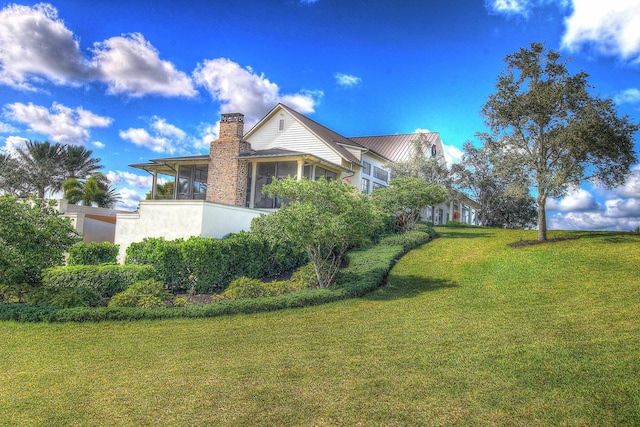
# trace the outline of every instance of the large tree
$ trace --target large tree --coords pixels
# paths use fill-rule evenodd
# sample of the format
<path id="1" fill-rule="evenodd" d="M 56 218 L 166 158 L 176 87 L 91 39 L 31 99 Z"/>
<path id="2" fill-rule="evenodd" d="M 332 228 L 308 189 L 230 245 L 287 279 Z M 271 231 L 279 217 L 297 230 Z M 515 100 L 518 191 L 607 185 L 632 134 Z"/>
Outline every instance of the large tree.
<path id="1" fill-rule="evenodd" d="M 486 144 L 482 148 L 477 148 L 470 142 L 466 142 L 463 146 L 464 153 L 460 164 L 454 165 L 458 185 L 471 193 L 480 206 L 479 212 L 480 224 L 484 226 L 514 228 L 526 228 L 535 225 L 537 212 L 535 206 L 535 201 L 529 193 L 527 185 L 528 181 L 516 163 L 511 162 L 512 156 L 504 156 L 502 152 L 492 150 L 496 145 Z"/>
<path id="2" fill-rule="evenodd" d="M 94 172 L 88 179 L 82 180 L 72 177 L 65 180 L 62 186 L 64 193 L 63 197 L 70 203 L 75 204 L 81 203 L 85 206 L 95 206 L 103 208 L 112 208 L 120 199 L 120 195 L 111 187 L 109 179 L 103 174 L 99 172 Z"/>
<path id="3" fill-rule="evenodd" d="M 531 179 L 535 192 L 538 215 L 538 240 L 546 241 L 547 232 L 545 208 L 548 197 L 563 197 L 571 186 L 578 186 L 586 180 L 608 188 L 624 183 L 632 165 L 637 159 L 634 149 L 634 133 L 640 128 L 626 116 L 620 116 L 611 100 L 592 95 L 587 81 L 588 75 L 582 71 L 572 75 L 568 70 L 566 62 L 561 60 L 559 53 L 546 49 L 543 44 L 533 42 L 529 48 L 521 48 L 518 52 L 505 56 L 506 68 L 498 78 L 496 93 L 492 94 L 481 110 L 495 138 L 492 143 L 502 145 L 505 154 L 519 156 L 522 169 Z"/>
<path id="4" fill-rule="evenodd" d="M 18 160 L 22 163 L 25 174 L 23 178 L 33 189 L 38 198 L 44 198 L 47 193 L 52 193 L 58 190 L 64 180 L 64 172 L 63 165 L 65 156 L 64 147 L 58 143 L 52 144 L 47 141 L 43 142 L 33 141 L 26 141 L 24 148 L 17 148 L 18 156 Z"/>

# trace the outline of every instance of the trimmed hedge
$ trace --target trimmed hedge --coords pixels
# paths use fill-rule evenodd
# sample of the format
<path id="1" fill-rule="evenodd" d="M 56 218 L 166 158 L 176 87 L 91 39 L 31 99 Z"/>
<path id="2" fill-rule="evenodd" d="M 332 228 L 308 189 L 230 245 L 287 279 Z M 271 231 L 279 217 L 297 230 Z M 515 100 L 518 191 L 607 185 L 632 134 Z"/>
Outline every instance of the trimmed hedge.
<path id="1" fill-rule="evenodd" d="M 120 246 L 109 242 L 91 242 L 87 243 L 81 242 L 70 248 L 67 261 L 67 265 L 95 265 L 111 263 L 117 263 L 117 257 Z"/>
<path id="2" fill-rule="evenodd" d="M 190 305 L 182 307 L 149 308 L 135 307 L 123 307 L 109 308 L 105 307 L 91 308 L 81 307 L 65 309 L 58 309 L 50 307 L 36 307 L 20 304 L 0 304 L 0 320 L 10 320 L 26 322 L 44 321 L 49 322 L 74 322 L 118 320 L 162 319 L 183 317 L 192 318 L 210 317 L 234 314 L 244 314 L 271 311 L 282 309 L 318 305 L 344 299 L 363 296 L 383 284 L 386 276 L 396 261 L 405 251 L 402 245 L 381 245 L 351 250 L 347 255 L 348 266 L 340 271 L 337 277 L 338 286 L 327 288 L 305 289 L 299 292 L 263 298 L 224 301 L 214 304 Z M 411 239 L 405 232 L 406 239 Z"/>
<path id="3" fill-rule="evenodd" d="M 157 274 L 152 266 L 148 265 L 132 265 L 104 264 L 102 265 L 82 265 L 62 267 L 56 267 L 44 270 L 42 280 L 43 286 L 54 290 L 65 288 L 80 288 L 85 287 L 97 290 L 101 298 L 107 298 L 123 291 L 132 284 L 139 281 L 149 279 L 157 279 Z"/>

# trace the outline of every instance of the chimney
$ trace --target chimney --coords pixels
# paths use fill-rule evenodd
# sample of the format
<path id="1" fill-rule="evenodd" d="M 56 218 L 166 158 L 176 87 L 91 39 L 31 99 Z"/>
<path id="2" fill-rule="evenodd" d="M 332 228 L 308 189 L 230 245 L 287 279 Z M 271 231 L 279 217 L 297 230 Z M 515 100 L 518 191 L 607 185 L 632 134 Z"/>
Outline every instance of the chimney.
<path id="1" fill-rule="evenodd" d="M 249 150 L 249 144 L 243 141 L 244 115 L 239 113 L 221 114 L 219 138 L 210 144 L 210 155 L 208 173 L 206 201 L 237 206 L 245 206 L 248 172 L 248 163 L 238 159 L 239 154 Z"/>

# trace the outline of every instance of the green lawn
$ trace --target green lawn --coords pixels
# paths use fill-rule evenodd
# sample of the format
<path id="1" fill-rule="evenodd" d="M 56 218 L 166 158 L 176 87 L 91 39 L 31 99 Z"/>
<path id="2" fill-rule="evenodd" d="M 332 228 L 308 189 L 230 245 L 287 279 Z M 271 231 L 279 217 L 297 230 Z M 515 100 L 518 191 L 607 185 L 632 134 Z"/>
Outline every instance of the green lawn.
<path id="1" fill-rule="evenodd" d="M 628 233 L 550 232 L 550 237 L 576 237 L 551 244 L 511 248 L 507 243 L 535 238 L 535 232 L 461 228 L 440 228 L 442 237 L 406 255 L 395 265 L 387 285 L 367 297 L 303 309 L 210 319 L 74 324 L 34 324 L 0 323 L 0 425 L 31 426 L 129 426 L 133 425 L 184 426 L 337 426 L 538 425 L 599 426 L 640 425 L 640 235 Z"/>

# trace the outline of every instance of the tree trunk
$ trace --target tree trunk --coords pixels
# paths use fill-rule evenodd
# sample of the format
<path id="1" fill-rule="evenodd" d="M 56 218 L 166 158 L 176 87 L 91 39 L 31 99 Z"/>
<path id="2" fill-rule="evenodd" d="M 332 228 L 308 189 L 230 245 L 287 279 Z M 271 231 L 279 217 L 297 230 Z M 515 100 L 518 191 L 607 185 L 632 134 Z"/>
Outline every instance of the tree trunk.
<path id="1" fill-rule="evenodd" d="M 546 241 L 547 239 L 546 209 L 546 197 L 539 195 L 537 199 L 538 224 L 538 241 Z"/>

